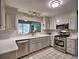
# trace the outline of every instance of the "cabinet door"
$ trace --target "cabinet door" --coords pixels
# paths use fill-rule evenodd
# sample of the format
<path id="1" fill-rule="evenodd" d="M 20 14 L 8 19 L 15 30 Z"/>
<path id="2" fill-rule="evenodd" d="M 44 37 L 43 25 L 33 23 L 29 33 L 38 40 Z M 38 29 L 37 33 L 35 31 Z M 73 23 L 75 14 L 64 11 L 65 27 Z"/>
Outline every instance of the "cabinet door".
<path id="1" fill-rule="evenodd" d="M 75 40 L 71 39 L 67 39 L 67 52 L 72 54 L 75 55 Z"/>
<path id="2" fill-rule="evenodd" d="M 16 25 L 15 20 L 15 15 L 13 14 L 6 14 L 6 30 L 14 30 L 15 28 L 15 23 Z"/>
<path id="3" fill-rule="evenodd" d="M 72 19 L 71 17 L 70 22 L 69 28 L 72 30 L 77 30 L 77 20 L 76 19 Z"/>
<path id="4" fill-rule="evenodd" d="M 0 55 L 0 59 L 17 59 L 16 55 L 16 51 L 12 51 L 14 52 L 11 52 L 3 54 Z"/>
<path id="5" fill-rule="evenodd" d="M 1 0 L 0 1 L 0 30 L 1 28 Z"/>
<path id="6" fill-rule="evenodd" d="M 0 0 L 0 30 L 5 30 L 5 0 Z"/>
<path id="7" fill-rule="evenodd" d="M 64 16 L 57 17 L 55 20 L 56 24 L 56 25 L 65 24 L 69 23 L 68 18 L 68 16 L 66 15 Z"/>
<path id="8" fill-rule="evenodd" d="M 47 47 L 50 45 L 49 38 L 47 37 L 43 37 L 41 41 L 42 47 L 42 48 Z"/>
<path id="9" fill-rule="evenodd" d="M 30 44 L 30 53 L 36 51 L 37 49 L 37 43 L 32 43 L 34 44 Z"/>
<path id="10" fill-rule="evenodd" d="M 51 46 L 54 46 L 54 36 L 51 36 L 51 40 L 50 38 L 51 42 Z"/>
<path id="11" fill-rule="evenodd" d="M 5 14 L 5 20 L 6 18 L 5 22 L 6 26 L 5 24 L 6 30 L 15 30 L 16 28 L 16 22 L 17 20 L 16 19 L 17 9 L 12 7 L 6 6 L 5 11 L 6 11 Z"/>
<path id="12" fill-rule="evenodd" d="M 77 24 L 78 26 L 77 21 L 77 16 L 76 11 L 74 14 L 73 12 L 70 16 L 69 23 L 69 28 L 73 30 L 77 30 Z"/>

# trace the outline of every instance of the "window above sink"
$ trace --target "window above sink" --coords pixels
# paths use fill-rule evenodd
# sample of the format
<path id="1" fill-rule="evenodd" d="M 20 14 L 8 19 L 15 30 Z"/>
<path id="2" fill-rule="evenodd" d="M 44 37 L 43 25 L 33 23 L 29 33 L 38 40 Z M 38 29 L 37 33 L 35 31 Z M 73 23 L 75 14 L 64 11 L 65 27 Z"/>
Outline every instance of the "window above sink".
<path id="1" fill-rule="evenodd" d="M 18 33 L 21 34 L 31 33 L 36 32 L 41 32 L 41 23 L 40 22 L 32 21 L 26 21 L 19 19 L 18 22 Z"/>

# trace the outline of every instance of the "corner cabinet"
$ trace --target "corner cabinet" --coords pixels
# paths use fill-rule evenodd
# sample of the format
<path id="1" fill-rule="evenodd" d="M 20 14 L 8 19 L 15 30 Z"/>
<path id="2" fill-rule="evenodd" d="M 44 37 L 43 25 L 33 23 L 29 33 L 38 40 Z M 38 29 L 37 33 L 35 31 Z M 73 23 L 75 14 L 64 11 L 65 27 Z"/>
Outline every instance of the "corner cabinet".
<path id="1" fill-rule="evenodd" d="M 17 8 L 12 7 L 8 6 L 6 6 L 5 9 L 5 30 L 16 30 L 16 18 L 17 12 Z"/>
<path id="2" fill-rule="evenodd" d="M 0 30 L 5 30 L 5 0 L 0 0 Z"/>

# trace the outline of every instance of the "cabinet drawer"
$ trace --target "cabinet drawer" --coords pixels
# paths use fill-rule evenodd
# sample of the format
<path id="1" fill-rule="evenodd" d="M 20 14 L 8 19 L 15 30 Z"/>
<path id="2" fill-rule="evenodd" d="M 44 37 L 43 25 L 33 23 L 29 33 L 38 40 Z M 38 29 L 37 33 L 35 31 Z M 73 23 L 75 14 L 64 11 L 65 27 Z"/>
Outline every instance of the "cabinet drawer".
<path id="1" fill-rule="evenodd" d="M 38 41 L 35 39 L 30 39 L 30 44 L 36 43 Z"/>
<path id="2" fill-rule="evenodd" d="M 72 40 L 68 39 L 67 42 L 72 43 L 74 43 L 74 40 Z"/>
<path id="3" fill-rule="evenodd" d="M 67 49 L 68 47 L 71 48 L 75 48 L 75 46 L 70 43 L 68 44 L 67 45 Z"/>

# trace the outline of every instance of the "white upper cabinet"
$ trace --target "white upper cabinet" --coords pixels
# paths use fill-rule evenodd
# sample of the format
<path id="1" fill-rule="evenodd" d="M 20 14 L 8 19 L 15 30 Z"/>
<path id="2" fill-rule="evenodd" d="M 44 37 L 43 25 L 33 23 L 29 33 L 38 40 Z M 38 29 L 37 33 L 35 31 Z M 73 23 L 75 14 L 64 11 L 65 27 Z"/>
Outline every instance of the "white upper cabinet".
<path id="1" fill-rule="evenodd" d="M 70 21 L 69 20 L 67 15 L 63 15 L 63 16 L 56 17 L 55 20 L 56 25 L 65 24 L 66 24 Z"/>
<path id="2" fill-rule="evenodd" d="M 64 16 L 59 16 L 55 17 L 50 20 L 50 29 L 56 29 L 56 25 L 66 24 L 70 23 L 69 22 L 68 16 L 66 16 L 62 15 Z"/>
<path id="3" fill-rule="evenodd" d="M 0 0 L 0 5 L 1 3 L 0 8 L 0 30 L 9 30 L 7 29 L 12 30 L 14 30 L 16 27 L 16 20 L 15 22 L 16 18 L 17 9 L 12 7 L 6 7 L 5 4 L 5 0 Z"/>
<path id="4" fill-rule="evenodd" d="M 76 12 L 72 12 L 74 13 L 65 14 L 53 17 L 52 18 L 50 21 L 50 29 L 56 29 L 56 25 L 65 24 L 69 24 L 69 29 L 74 30 L 78 29 L 77 28 L 77 16 Z"/>
<path id="5" fill-rule="evenodd" d="M 5 11 L 5 29 L 8 30 L 15 30 L 16 28 L 16 20 L 17 8 L 13 8 L 13 7 L 6 6 Z"/>
<path id="6" fill-rule="evenodd" d="M 0 30 L 5 30 L 5 0 L 0 0 Z"/>
<path id="7" fill-rule="evenodd" d="M 77 19 L 77 13 L 76 12 L 71 14 L 70 13 L 69 24 L 69 29 L 73 30 L 77 30 L 77 24 L 78 26 Z"/>

